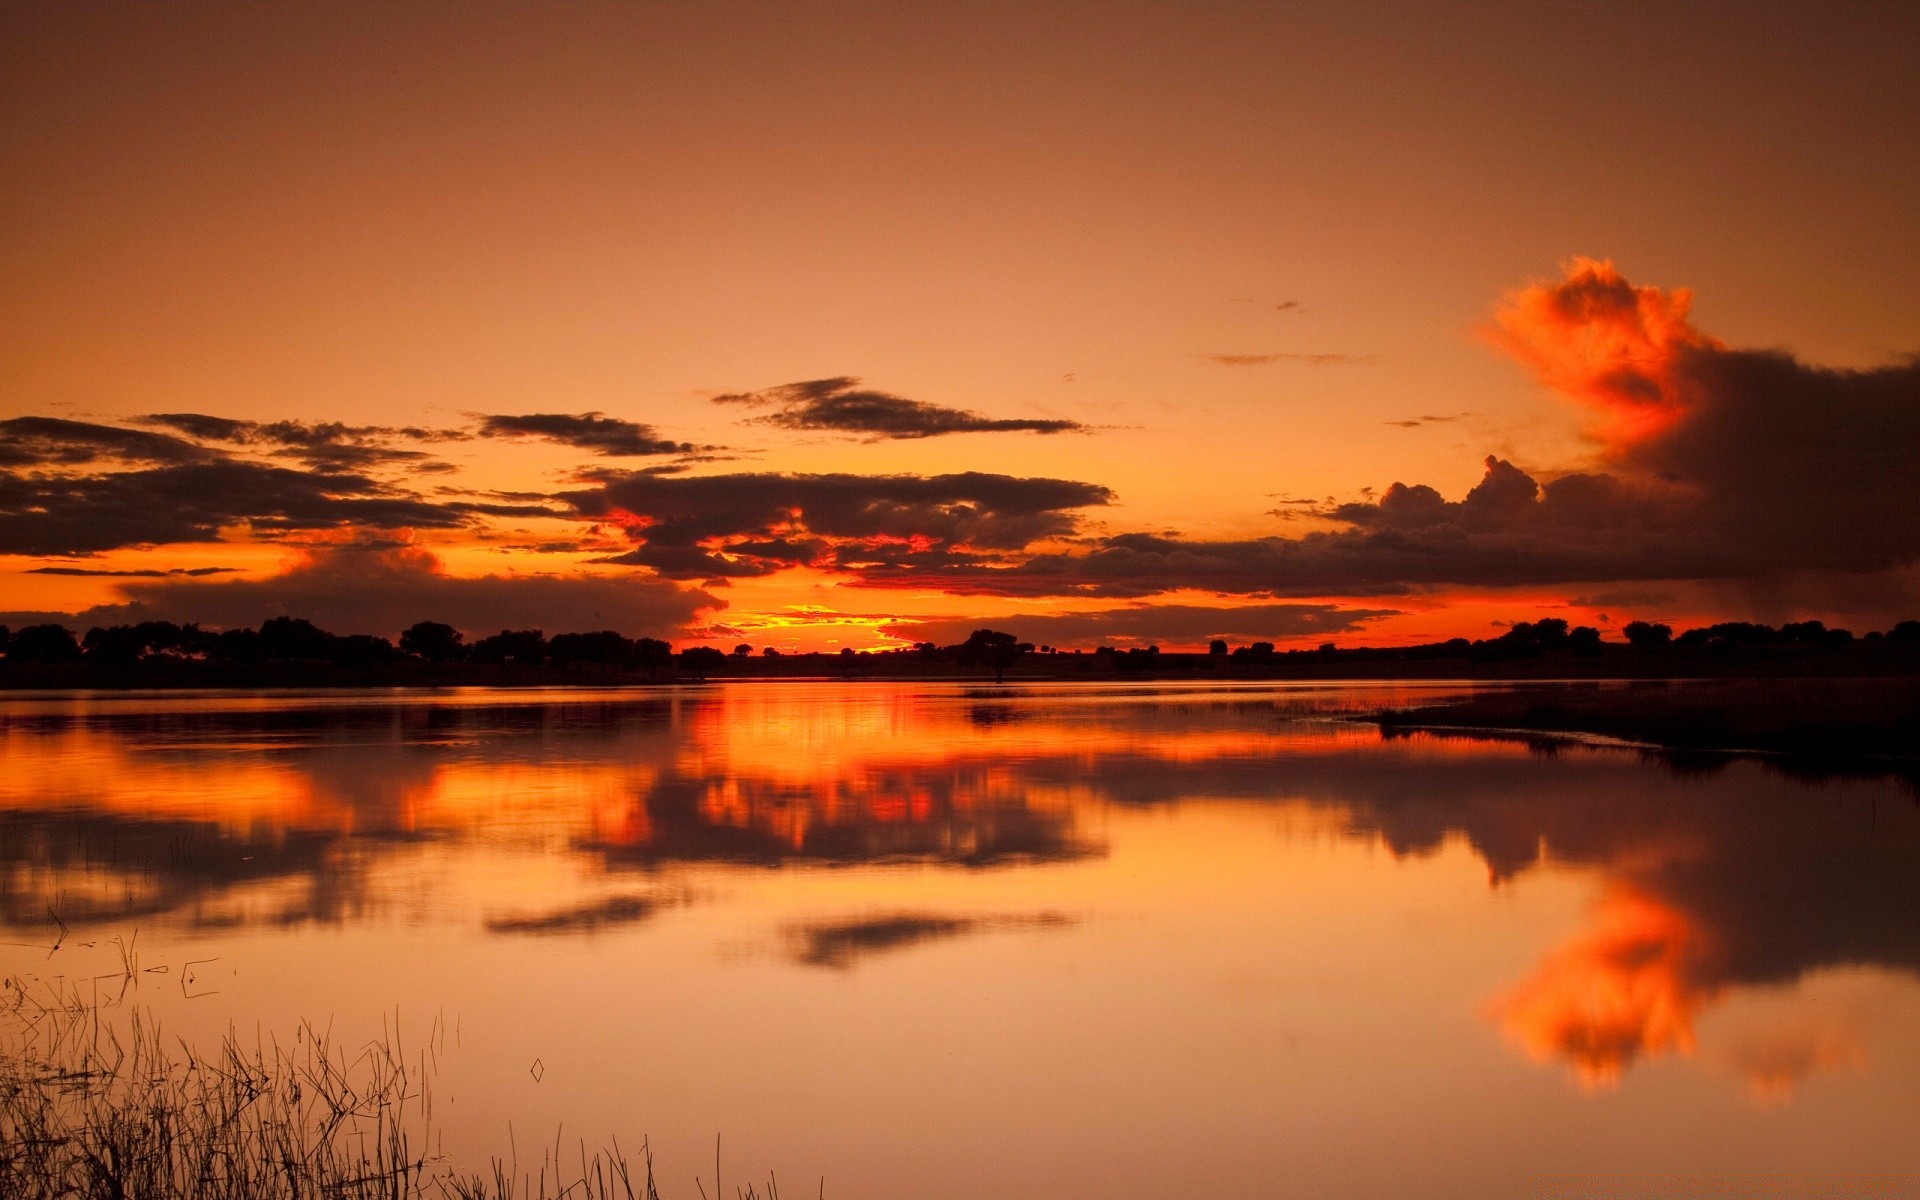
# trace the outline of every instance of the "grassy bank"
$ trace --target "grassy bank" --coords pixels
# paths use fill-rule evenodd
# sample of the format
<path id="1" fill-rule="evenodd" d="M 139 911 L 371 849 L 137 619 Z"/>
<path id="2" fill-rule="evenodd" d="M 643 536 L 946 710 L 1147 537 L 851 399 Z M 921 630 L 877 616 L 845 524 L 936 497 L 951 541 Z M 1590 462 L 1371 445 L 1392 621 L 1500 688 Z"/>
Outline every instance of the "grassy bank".
<path id="1" fill-rule="evenodd" d="M 548 1146 L 535 1166 L 497 1159 L 486 1172 L 461 1172 L 443 1160 L 433 1119 L 432 1076 L 441 1046 L 406 1047 L 396 1032 L 364 1045 L 344 1048 L 310 1025 L 297 1029 L 290 1042 L 243 1043 L 232 1034 L 210 1053 L 167 1039 L 152 1020 L 108 1011 L 79 992 L 33 991 L 9 978 L 0 992 L 0 1195 L 12 1200 L 566 1200 L 660 1200 L 648 1151 L 634 1165 L 616 1147 L 599 1153 Z M 777 1190 L 737 1189 L 742 1200 L 777 1200 Z"/>
<path id="2" fill-rule="evenodd" d="M 1449 729 L 1526 731 L 1602 735 L 1676 750 L 1746 752 L 1825 757 L 1889 757 L 1920 761 L 1920 677 L 1726 679 L 1523 687 L 1376 715 L 1383 730 Z"/>

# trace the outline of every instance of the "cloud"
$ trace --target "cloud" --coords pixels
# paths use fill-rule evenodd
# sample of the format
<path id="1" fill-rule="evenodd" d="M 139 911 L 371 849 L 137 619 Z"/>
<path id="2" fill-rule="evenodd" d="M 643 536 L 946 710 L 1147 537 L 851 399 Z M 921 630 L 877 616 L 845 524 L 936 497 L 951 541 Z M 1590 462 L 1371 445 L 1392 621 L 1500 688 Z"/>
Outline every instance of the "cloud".
<path id="1" fill-rule="evenodd" d="M 1086 430 L 1084 425 L 1066 419 L 993 419 L 973 411 L 942 406 L 858 387 L 860 380 L 854 377 L 838 377 L 787 384 L 757 392 L 728 394 L 714 397 L 714 402 L 775 410 L 751 420 L 789 430 L 842 432 L 863 435 L 871 440 L 914 439 L 966 432 L 1020 432 L 1053 433 Z"/>
<path id="2" fill-rule="evenodd" d="M 170 464 L 187 463 L 211 457 L 210 452 L 194 443 L 168 435 L 51 417 L 25 416 L 0 421 L 0 467 L 43 467 L 85 465 L 105 460 Z"/>
<path id="3" fill-rule="evenodd" d="M 1065 647 L 1111 640 L 1146 643 L 1194 644 L 1214 639 L 1273 640 L 1354 632 L 1373 620 L 1399 615 L 1396 609 L 1352 609 L 1326 604 L 1257 604 L 1234 607 L 1161 604 L 1132 606 L 1107 610 L 973 618 L 901 619 L 883 628 L 886 635 L 916 642 L 929 641 L 944 645 L 962 641 L 974 630 L 987 627 L 1013 633 L 1023 641 Z"/>
<path id="4" fill-rule="evenodd" d="M 1373 361 L 1376 355 L 1357 355 L 1345 353 L 1269 353 L 1261 354 L 1224 353 L 1202 355 L 1210 362 L 1229 367 L 1251 367 L 1286 362 L 1317 366 L 1334 365 L 1356 365 Z"/>
<path id="5" fill-rule="evenodd" d="M 364 470 L 391 465 L 409 466 L 417 470 L 451 469 L 424 451 L 392 444 L 397 442 L 438 442 L 464 439 L 467 435 L 458 431 L 429 429 L 421 427 L 356 426 L 338 422 L 307 422 L 295 420 L 259 422 L 192 413 L 150 414 L 139 419 L 142 423 L 164 426 L 201 440 L 268 449 L 269 453 L 300 461 L 317 470 L 336 471 Z"/>
<path id="6" fill-rule="evenodd" d="M 1511 294 L 1485 333 L 1492 342 L 1535 371 L 1545 386 L 1590 408 L 1596 414 L 1595 437 L 1619 450 L 1663 433 L 1695 405 L 1679 363 L 1684 355 L 1722 352 L 1723 345 L 1690 325 L 1691 291 L 1631 285 L 1608 261 L 1578 257 L 1569 262 L 1561 282 L 1536 284 Z"/>
<path id="7" fill-rule="evenodd" d="M 0 472 L 0 553 L 36 555 L 85 555 L 122 547 L 217 540 L 222 529 L 243 524 L 266 535 L 346 526 L 443 528 L 460 525 L 469 518 L 456 507 L 437 505 L 355 473 L 303 471 L 236 459 L 213 458 L 174 465 L 78 476 L 45 473 Z"/>
<path id="8" fill-rule="evenodd" d="M 202 577 L 221 574 L 237 573 L 238 568 L 213 566 L 192 568 L 112 570 L 61 566 L 47 566 L 29 569 L 24 573 L 58 576 L 120 578 Z"/>
<path id="9" fill-rule="evenodd" d="M 1507 461 L 1489 457 L 1484 478 L 1462 501 L 1448 501 L 1430 486 L 1394 484 L 1377 501 L 1335 506 L 1312 513 L 1348 527 L 1294 537 L 1212 540 L 1143 533 L 1118 534 L 1004 565 L 958 562 L 942 566 L 939 584 L 953 591 L 985 594 L 1137 597 L 1190 588 L 1240 596 L 1396 595 L 1442 585 L 1505 586 L 1619 578 L 1663 579 L 1705 570 L 1732 571 L 1734 564 L 1725 553 L 1695 537 L 1672 534 L 1671 498 L 1632 491 L 1607 476 L 1568 475 L 1542 485 Z M 860 580 L 873 586 L 925 585 L 930 579 L 900 571 L 871 571 Z"/>
<path id="10" fill-rule="evenodd" d="M 649 566 L 673 578 L 707 578 L 759 574 L 802 563 L 858 571 L 875 568 L 910 572 L 957 563 L 978 564 L 1078 530 L 1078 509 L 1109 503 L 1112 492 L 1098 485 L 1048 478 L 1026 478 L 974 472 L 938 476 L 752 473 L 683 477 L 621 472 L 602 475 L 597 487 L 558 496 L 583 516 L 623 524 L 639 547 L 614 561 Z"/>
<path id="11" fill-rule="evenodd" d="M 613 457 L 633 457 L 686 454 L 705 448 L 661 438 L 652 426 L 607 416 L 596 411 L 580 414 L 541 413 L 518 415 L 486 415 L 481 419 L 480 436 L 502 438 L 535 437 Z"/>
<path id="12" fill-rule="evenodd" d="M 550 633 L 612 629 L 631 636 L 669 637 L 680 633 L 702 613 L 720 607 L 720 602 L 706 592 L 657 580 L 587 575 L 535 575 L 460 577 L 445 575 L 433 555 L 415 547 L 331 548 L 313 552 L 305 562 L 280 575 L 263 579 L 211 581 L 178 579 L 129 582 L 122 587 L 127 602 L 75 613 L 74 622 L 84 625 L 154 620 L 195 621 L 222 628 L 253 626 L 273 616 L 304 617 L 333 632 L 391 635 L 423 619 L 441 620 L 472 634 L 489 634 L 503 628 L 541 628 Z"/>
<path id="13" fill-rule="evenodd" d="M 1404 428 L 1416 428 L 1431 424 L 1449 423 L 1461 420 L 1475 414 L 1469 413 L 1461 413 L 1446 415 L 1425 415 L 1415 418 L 1386 421 L 1387 425 Z"/>

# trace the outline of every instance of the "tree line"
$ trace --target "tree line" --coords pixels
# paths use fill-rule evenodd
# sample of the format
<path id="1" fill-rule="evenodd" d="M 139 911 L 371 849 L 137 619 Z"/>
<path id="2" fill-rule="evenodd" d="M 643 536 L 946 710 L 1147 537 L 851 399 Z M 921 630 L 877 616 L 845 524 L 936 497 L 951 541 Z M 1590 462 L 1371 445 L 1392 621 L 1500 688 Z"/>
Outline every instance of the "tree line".
<path id="1" fill-rule="evenodd" d="M 396 642 L 375 635 L 331 633 L 302 618 L 275 617 L 257 626 L 214 631 L 162 621 L 91 628 L 80 638 L 61 624 L 32 625 L 14 631 L 0 625 L 0 649 L 8 662 L 18 664 L 88 663 L 121 668 L 149 660 L 195 661 L 223 665 L 312 663 L 351 668 L 387 666 L 413 659 L 436 665 L 457 662 L 544 667 L 596 667 L 619 670 L 660 669 L 676 661 L 671 644 L 654 638 L 628 638 L 612 630 L 549 636 L 538 630 L 506 630 L 470 643 L 453 625 L 423 620 L 404 631 Z M 709 647 L 681 651 L 681 659 L 692 653 L 694 665 L 724 657 Z"/>
<path id="2" fill-rule="evenodd" d="M 506 630 L 471 642 L 451 624 L 422 620 L 402 632 L 397 641 L 372 635 L 331 633 L 306 619 L 276 616 L 253 628 L 214 630 L 162 621 L 90 628 L 80 636 L 61 624 L 37 624 L 14 630 L 0 624 L 0 653 L 10 665 L 86 664 L 115 669 L 150 662 L 202 663 L 229 667 L 295 663 L 357 669 L 413 664 L 463 664 L 651 673 L 671 667 L 698 674 L 755 656 L 753 646 L 742 643 L 729 654 L 705 644 L 678 650 L 659 638 L 630 638 L 610 630 L 547 635 L 538 629 Z M 1559 654 L 1588 658 L 1629 650 L 1645 654 L 1697 651 L 1734 655 L 1781 649 L 1839 648 L 1857 645 L 1920 646 L 1920 619 L 1859 636 L 1814 620 L 1772 626 L 1730 621 L 1676 632 L 1667 624 L 1633 620 L 1619 630 L 1627 645 L 1607 641 L 1596 626 L 1573 626 L 1558 617 L 1514 624 L 1495 637 L 1477 640 L 1462 638 L 1405 647 L 1341 647 L 1327 642 L 1314 649 L 1281 651 L 1265 640 L 1230 648 L 1224 638 L 1211 641 L 1205 660 L 1243 663 L 1384 658 L 1408 660 L 1454 658 L 1493 663 Z M 953 646 L 928 642 L 867 656 L 842 649 L 838 657 L 892 659 L 909 656 L 962 669 L 989 669 L 998 677 L 1025 658 L 1081 658 L 1122 671 L 1192 663 L 1204 656 L 1162 651 L 1156 644 L 1119 650 L 1105 645 L 1086 655 L 1020 641 L 1014 634 L 983 628 Z M 762 659 L 782 656 L 770 645 L 757 652 Z"/>

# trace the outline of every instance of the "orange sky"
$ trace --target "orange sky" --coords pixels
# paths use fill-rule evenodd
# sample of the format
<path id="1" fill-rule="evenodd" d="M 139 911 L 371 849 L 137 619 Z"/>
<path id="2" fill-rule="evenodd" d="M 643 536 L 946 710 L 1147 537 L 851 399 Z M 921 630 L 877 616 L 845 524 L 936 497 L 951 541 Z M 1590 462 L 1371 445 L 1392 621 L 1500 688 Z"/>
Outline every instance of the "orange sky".
<path id="1" fill-rule="evenodd" d="M 1697 7 L 1675 12 L 1357 4 L 1310 14 L 1237 5 L 793 6 L 336 6 L 254 8 L 186 5 L 9 8 L 0 53 L 0 418 L 40 416 L 119 426 L 154 413 L 470 430 L 480 414 L 602 413 L 714 451 L 690 473 L 996 474 L 1081 481 L 1112 489 L 1113 503 L 1079 510 L 1072 540 L 1146 533 L 1228 543 L 1344 527 L 1300 514 L 1422 482 L 1456 502 L 1497 455 L 1540 479 L 1601 467 L 1626 479 L 1672 477 L 1661 446 L 1623 463 L 1614 446 L 1680 418 L 1582 403 L 1614 383 L 1571 378 L 1490 325 L 1510 294 L 1584 254 L 1611 260 L 1634 284 L 1692 291 L 1685 346 L 1787 349 L 1800 364 L 1871 371 L 1920 347 L 1920 110 L 1911 79 L 1920 23 L 1909 11 Z M 1823 615 L 1864 626 L 1920 612 L 1905 544 L 1838 562 L 1797 550 L 1807 539 L 1708 569 L 1567 571 L 1409 577 L 1404 587 L 1259 588 L 956 595 L 946 582 L 862 588 L 831 564 L 715 583 L 677 576 L 710 596 L 691 626 L 791 647 L 877 644 L 889 619 L 1095 612 L 1122 605 L 1294 603 L 1401 613 L 1356 620 L 1340 637 L 1390 642 L 1490 632 L 1498 619 Z M 0 499 L 0 610 L 73 613 L 129 599 L 126 577 L 28 572 L 234 567 L 211 582 L 334 569 L 334 559 L 239 520 L 210 537 L 89 549 L 7 534 L 6 504 L 38 520 L 35 502 Z M 977 432 L 885 440 L 751 422 L 773 410 L 711 403 L 713 396 L 848 375 L 886 394 L 994 418 L 1077 421 L 1084 433 Z M 581 574 L 646 583 L 651 567 L 597 563 L 639 540 L 615 527 L 569 551 L 523 547 L 581 538 L 581 513 L 555 518 L 483 517 L 442 529 L 383 526 L 378 538 L 429 547 L 443 576 Z M 562 493 L 585 467 L 645 468 L 538 439 L 475 438 L 425 447 L 454 471 L 380 476 L 384 488 Z M 1910 431 L 1911 383 L 1891 374 L 1893 436 Z M 1688 375 L 1652 409 L 1706 409 Z M 1040 541 L 1020 551 L 1075 554 L 1090 541 Z M 1566 344 L 1590 354 L 1596 325 L 1581 318 Z M 1700 466 L 1702 495 L 1736 485 Z M 95 471 L 36 459 L 14 471 Z M 1194 644 L 1190 621 L 1162 641 Z"/>

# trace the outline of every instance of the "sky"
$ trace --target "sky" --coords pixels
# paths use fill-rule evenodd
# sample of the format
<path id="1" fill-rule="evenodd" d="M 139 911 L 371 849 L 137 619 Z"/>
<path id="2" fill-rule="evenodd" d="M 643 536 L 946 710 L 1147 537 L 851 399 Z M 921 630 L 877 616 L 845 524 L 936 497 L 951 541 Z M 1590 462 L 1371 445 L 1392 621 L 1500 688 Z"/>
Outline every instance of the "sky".
<path id="1" fill-rule="evenodd" d="M 181 5 L 5 5 L 0 69 L 0 620 L 100 624 L 159 617 L 222 626 L 296 614 L 342 632 L 390 633 L 427 617 L 467 628 L 591 629 L 808 650 L 956 640 L 984 623 L 1048 644 L 1418 642 L 1551 615 L 1612 630 L 1628 620 L 1818 619 L 1866 630 L 1920 613 L 1920 85 L 1920 14 L 1908 5 L 670 5 Z"/>

